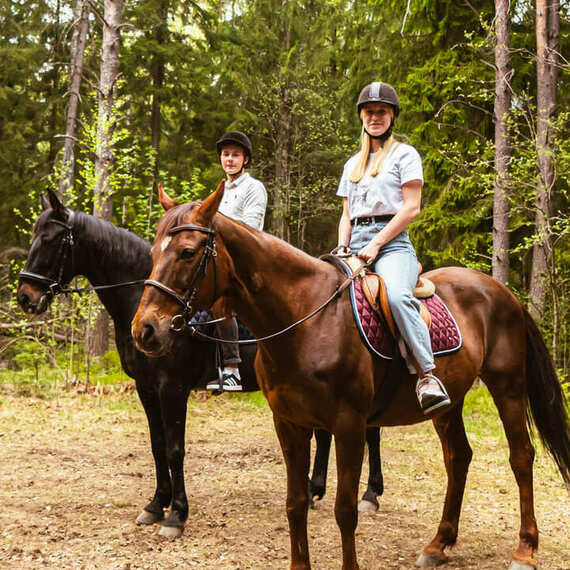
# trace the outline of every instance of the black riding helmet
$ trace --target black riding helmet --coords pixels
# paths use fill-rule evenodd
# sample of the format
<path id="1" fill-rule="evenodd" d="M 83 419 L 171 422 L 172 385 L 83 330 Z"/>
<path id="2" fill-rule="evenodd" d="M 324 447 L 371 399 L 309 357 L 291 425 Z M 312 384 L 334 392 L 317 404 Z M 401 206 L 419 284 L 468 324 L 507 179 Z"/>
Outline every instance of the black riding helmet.
<path id="1" fill-rule="evenodd" d="M 252 155 L 252 145 L 250 140 L 247 135 L 239 131 L 229 131 L 224 134 L 216 143 L 218 155 L 220 155 L 223 147 L 230 144 L 236 144 L 240 146 L 244 149 L 244 155 L 249 159 L 246 166 L 251 165 Z"/>
<path id="2" fill-rule="evenodd" d="M 400 111 L 399 100 L 396 90 L 389 84 L 381 82 L 372 82 L 362 89 L 358 98 L 357 107 L 358 116 L 360 117 L 360 113 L 363 106 L 368 103 L 386 103 L 392 106 L 394 110 L 394 117 L 398 116 Z"/>

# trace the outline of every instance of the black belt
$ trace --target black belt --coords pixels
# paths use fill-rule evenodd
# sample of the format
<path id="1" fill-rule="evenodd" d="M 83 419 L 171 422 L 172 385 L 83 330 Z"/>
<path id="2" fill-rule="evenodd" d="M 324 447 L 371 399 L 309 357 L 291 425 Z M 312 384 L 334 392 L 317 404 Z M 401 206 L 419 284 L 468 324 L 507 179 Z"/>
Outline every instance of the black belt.
<path id="1" fill-rule="evenodd" d="M 351 220 L 351 223 L 353 226 L 358 225 L 369 225 L 374 223 L 383 222 L 388 222 L 394 217 L 393 213 L 388 215 L 369 216 L 363 217 L 358 217 Z"/>

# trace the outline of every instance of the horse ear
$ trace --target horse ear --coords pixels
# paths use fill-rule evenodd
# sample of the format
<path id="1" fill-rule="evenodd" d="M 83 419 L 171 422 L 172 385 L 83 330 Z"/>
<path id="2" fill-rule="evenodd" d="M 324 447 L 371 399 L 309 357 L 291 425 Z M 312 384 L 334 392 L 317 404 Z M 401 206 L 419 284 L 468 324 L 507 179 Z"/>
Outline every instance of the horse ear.
<path id="1" fill-rule="evenodd" d="M 41 198 L 41 203 L 42 211 L 44 211 L 51 207 L 49 202 L 47 198 L 42 194 L 40 198 Z"/>
<path id="2" fill-rule="evenodd" d="M 166 211 L 180 204 L 174 199 L 170 198 L 164 190 L 162 183 L 158 183 L 158 188 L 159 202 L 165 211 Z"/>
<path id="3" fill-rule="evenodd" d="M 223 197 L 225 188 L 225 180 L 223 179 L 218 185 L 215 191 L 204 200 L 200 206 L 199 213 L 209 222 L 213 217 L 218 210 L 219 205 Z"/>
<path id="4" fill-rule="evenodd" d="M 55 214 L 65 218 L 66 214 L 66 208 L 59 199 L 54 191 L 49 187 L 47 191 L 48 196 L 49 204 L 54 211 Z"/>

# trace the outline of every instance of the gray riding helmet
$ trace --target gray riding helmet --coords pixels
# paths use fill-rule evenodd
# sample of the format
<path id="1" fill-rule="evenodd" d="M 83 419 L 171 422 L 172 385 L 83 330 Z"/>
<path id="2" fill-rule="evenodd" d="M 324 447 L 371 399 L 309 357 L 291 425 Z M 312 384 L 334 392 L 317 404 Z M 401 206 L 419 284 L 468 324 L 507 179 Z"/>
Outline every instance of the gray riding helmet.
<path id="1" fill-rule="evenodd" d="M 390 105 L 394 108 L 394 116 L 397 117 L 399 115 L 400 109 L 399 99 L 396 90 L 389 84 L 381 82 L 372 82 L 362 89 L 358 98 L 357 107 L 358 116 L 360 117 L 360 113 L 363 106 L 368 103 L 386 103 Z"/>

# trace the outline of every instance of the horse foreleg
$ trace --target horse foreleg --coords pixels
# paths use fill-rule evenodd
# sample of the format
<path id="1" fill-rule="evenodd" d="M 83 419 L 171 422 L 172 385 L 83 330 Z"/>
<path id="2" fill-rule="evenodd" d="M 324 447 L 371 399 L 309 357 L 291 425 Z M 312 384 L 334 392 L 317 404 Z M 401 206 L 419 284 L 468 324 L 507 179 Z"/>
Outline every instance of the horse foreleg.
<path id="1" fill-rule="evenodd" d="M 376 512 L 379 508 L 377 497 L 383 495 L 383 477 L 381 467 L 380 442 L 381 427 L 368 427 L 366 431 L 366 439 L 369 457 L 369 475 L 367 488 L 358 506 L 359 512 Z"/>
<path id="2" fill-rule="evenodd" d="M 188 388 L 167 380 L 161 388 L 160 393 L 160 399 L 162 415 L 166 438 L 166 453 L 172 484 L 172 497 L 168 515 L 163 522 L 159 534 L 168 538 L 176 538 L 181 537 L 188 514 L 188 505 L 185 487 L 183 466 L 185 453 L 185 429 L 188 393 Z"/>
<path id="3" fill-rule="evenodd" d="M 316 443 L 316 449 L 312 475 L 309 483 L 310 501 L 311 508 L 315 508 L 314 500 L 320 500 L 324 497 L 326 490 L 326 485 L 332 435 L 328 431 L 321 429 L 315 429 L 314 432 Z"/>
<path id="4" fill-rule="evenodd" d="M 443 512 L 436 536 L 424 550 L 416 562 L 416 566 L 431 567 L 445 563 L 448 559 L 444 552 L 445 547 L 455 544 L 457 537 L 461 507 L 469 465 L 472 457 L 472 452 L 467 439 L 462 417 L 462 407 L 462 400 L 457 406 L 432 420 L 441 441 L 448 480 L 447 489 Z"/>
<path id="5" fill-rule="evenodd" d="M 136 520 L 137 524 L 152 524 L 162 520 L 164 516 L 164 508 L 168 506 L 171 500 L 171 483 L 166 452 L 166 446 L 159 399 L 156 390 L 144 390 L 137 380 L 137 390 L 148 421 L 152 452 L 155 464 L 156 482 L 156 487 L 153 499 L 144 508 Z"/>
<path id="6" fill-rule="evenodd" d="M 281 419 L 274 415 L 274 423 L 286 464 L 287 474 L 287 492 L 286 507 L 289 526 L 291 546 L 291 570 L 310 570 L 310 563 L 307 532 L 307 518 L 309 503 L 309 482 L 308 478 L 310 463 L 310 440 L 312 431 Z"/>
<path id="7" fill-rule="evenodd" d="M 533 557 L 538 545 L 539 536 L 534 511 L 533 488 L 533 471 L 534 449 L 530 440 L 527 427 L 525 402 L 522 389 L 519 390 L 518 397 L 514 397 L 513 388 L 523 384 L 513 381 L 509 381 L 509 393 L 504 393 L 496 387 L 496 383 L 488 382 L 489 389 L 496 405 L 504 427 L 510 451 L 509 461 L 519 489 L 521 520 L 519 536 L 519 544 L 513 556 L 511 570 L 528 570 L 536 568 L 536 562 Z"/>
<path id="8" fill-rule="evenodd" d="M 358 498 L 358 488 L 364 452 L 364 444 L 366 427 L 363 419 L 354 414 L 349 419 L 347 413 L 341 427 L 337 424 L 335 431 L 335 443 L 338 479 L 335 509 L 335 517 L 341 533 L 343 556 L 342 570 L 358 570 L 358 566 L 355 545 L 355 532 L 358 520 L 357 502 Z"/>

